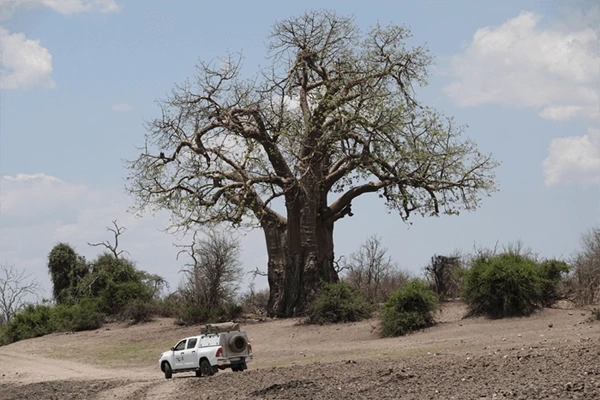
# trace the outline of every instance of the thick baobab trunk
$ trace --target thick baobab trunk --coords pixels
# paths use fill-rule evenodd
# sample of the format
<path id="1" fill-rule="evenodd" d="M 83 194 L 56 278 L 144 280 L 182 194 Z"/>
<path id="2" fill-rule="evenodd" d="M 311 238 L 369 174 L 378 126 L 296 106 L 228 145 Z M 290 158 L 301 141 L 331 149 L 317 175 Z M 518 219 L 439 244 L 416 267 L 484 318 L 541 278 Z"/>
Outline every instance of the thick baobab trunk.
<path id="1" fill-rule="evenodd" d="M 270 293 L 268 308 L 269 314 L 273 316 L 286 317 L 301 315 L 314 297 L 320 285 L 324 282 L 337 282 L 338 276 L 333 264 L 334 257 L 333 242 L 333 222 L 319 220 L 319 214 L 306 209 L 308 204 L 303 204 L 302 209 L 288 214 L 289 218 L 285 226 L 280 226 L 263 224 L 269 260 L 268 265 L 268 278 Z"/>

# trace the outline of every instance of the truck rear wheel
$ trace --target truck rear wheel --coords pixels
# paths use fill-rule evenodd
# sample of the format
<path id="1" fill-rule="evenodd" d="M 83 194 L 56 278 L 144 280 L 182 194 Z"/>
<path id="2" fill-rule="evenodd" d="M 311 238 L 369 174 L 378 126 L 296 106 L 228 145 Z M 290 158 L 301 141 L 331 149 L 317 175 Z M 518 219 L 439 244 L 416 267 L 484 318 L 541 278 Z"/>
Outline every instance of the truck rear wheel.
<path id="1" fill-rule="evenodd" d="M 210 376 L 213 374 L 213 370 L 211 365 L 210 362 L 206 359 L 202 359 L 199 366 L 201 375 L 207 377 L 205 376 Z"/>

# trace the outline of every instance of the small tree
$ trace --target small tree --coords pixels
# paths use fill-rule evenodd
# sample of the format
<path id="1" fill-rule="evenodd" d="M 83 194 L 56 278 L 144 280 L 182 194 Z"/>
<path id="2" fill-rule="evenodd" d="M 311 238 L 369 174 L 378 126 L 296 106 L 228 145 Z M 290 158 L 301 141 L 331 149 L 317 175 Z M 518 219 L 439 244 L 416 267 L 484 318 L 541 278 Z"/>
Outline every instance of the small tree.
<path id="1" fill-rule="evenodd" d="M 448 256 L 434 255 L 431 259 L 430 263 L 425 268 L 425 276 L 434 291 L 441 299 L 458 297 L 460 292 L 460 287 L 458 273 L 460 266 L 460 257 L 456 256 Z"/>
<path id="2" fill-rule="evenodd" d="M 582 235 L 580 243 L 581 247 L 577 253 L 573 256 L 571 263 L 573 268 L 569 283 L 571 287 L 573 300 L 580 305 L 597 304 L 600 300 L 600 227 L 595 227 Z"/>
<path id="3" fill-rule="evenodd" d="M 61 242 L 53 247 L 48 256 L 48 267 L 53 285 L 53 296 L 57 304 L 61 304 L 68 300 L 69 294 L 69 290 L 75 288 L 84 277 L 90 272 L 87 264 L 85 258 L 76 253 L 72 246 L 66 243 Z"/>
<path id="4" fill-rule="evenodd" d="M 37 296 L 40 288 L 39 284 L 36 279 L 30 279 L 30 275 L 26 275 L 25 270 L 19 270 L 14 266 L 6 263 L 0 266 L 0 324 L 10 322 L 14 314 L 26 306 L 26 296 Z"/>
<path id="5" fill-rule="evenodd" d="M 390 293 L 401 286 L 408 279 L 408 275 L 401 272 L 387 254 L 387 248 L 382 245 L 380 236 L 373 235 L 364 242 L 356 253 L 351 254 L 348 261 L 343 262 L 343 266 L 339 269 L 347 271 L 345 278 L 346 281 L 356 288 L 371 302 L 381 302 L 385 301 Z"/>
<path id="6" fill-rule="evenodd" d="M 180 247 L 184 248 L 177 254 L 187 254 L 191 260 L 182 271 L 185 275 L 184 281 L 179 290 L 187 302 L 195 305 L 213 309 L 224 305 L 232 300 L 237 290 L 242 274 L 242 268 L 239 261 L 240 251 L 240 245 L 239 241 L 223 232 L 214 231 L 206 233 L 205 239 L 198 239 L 197 232 L 193 234 L 192 244 Z"/>

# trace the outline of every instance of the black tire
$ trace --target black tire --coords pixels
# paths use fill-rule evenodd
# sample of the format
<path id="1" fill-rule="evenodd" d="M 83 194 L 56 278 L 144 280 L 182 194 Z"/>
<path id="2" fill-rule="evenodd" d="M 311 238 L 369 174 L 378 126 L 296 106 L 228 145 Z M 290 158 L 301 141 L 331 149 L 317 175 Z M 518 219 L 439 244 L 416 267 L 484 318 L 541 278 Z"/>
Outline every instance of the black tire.
<path id="1" fill-rule="evenodd" d="M 228 342 L 228 346 L 231 351 L 235 353 L 240 353 L 246 350 L 248 343 L 246 339 L 243 335 L 235 335 L 230 338 Z"/>
<path id="2" fill-rule="evenodd" d="M 171 379 L 172 377 L 172 369 L 169 363 L 167 362 L 166 361 L 163 365 L 164 374 L 166 379 Z"/>
<path id="3" fill-rule="evenodd" d="M 213 374 L 213 370 L 211 365 L 209 361 L 207 359 L 203 359 L 200 361 L 199 368 L 201 376 L 210 376 Z"/>
<path id="4" fill-rule="evenodd" d="M 201 372 L 200 370 L 196 370 L 195 373 L 196 377 L 201 377 Z"/>

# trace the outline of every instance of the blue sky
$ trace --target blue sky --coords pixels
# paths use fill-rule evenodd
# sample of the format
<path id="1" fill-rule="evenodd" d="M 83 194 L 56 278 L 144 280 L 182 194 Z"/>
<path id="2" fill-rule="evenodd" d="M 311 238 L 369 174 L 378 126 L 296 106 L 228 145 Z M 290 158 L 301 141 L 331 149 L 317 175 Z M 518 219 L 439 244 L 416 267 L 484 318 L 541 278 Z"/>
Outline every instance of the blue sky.
<path id="1" fill-rule="evenodd" d="M 520 240 L 541 256 L 568 259 L 578 247 L 580 235 L 600 222 L 600 7 L 592 1 L 386 1 L 222 2 L 147 0 L 0 0 L 0 261 L 26 269 L 41 281 L 49 297 L 50 289 L 45 256 L 58 241 L 67 241 L 90 259 L 99 252 L 85 243 L 111 239 L 105 227 L 114 219 L 127 228 L 121 243 L 141 268 L 165 276 L 175 289 L 184 260 L 175 260 L 177 238 L 159 231 L 167 225 L 167 213 L 137 218 L 125 211 L 132 202 L 124 190 L 124 159 L 133 159 L 143 141 L 143 122 L 160 115 L 154 100 L 164 98 L 174 85 L 194 76 L 196 60 L 210 60 L 232 50 L 244 52 L 244 71 L 250 76 L 267 63 L 264 43 L 273 22 L 322 7 L 354 15 L 358 25 L 365 29 L 376 22 L 408 25 L 413 34 L 410 44 L 427 44 L 436 61 L 430 69 L 429 86 L 420 90 L 420 100 L 469 126 L 466 134 L 503 164 L 497 170 L 499 192 L 484 200 L 479 210 L 452 217 L 428 218 L 412 217 L 410 226 L 388 213 L 375 195 L 358 198 L 353 207 L 355 216 L 338 222 L 335 234 L 336 256 L 349 255 L 369 236 L 377 233 L 401 267 L 418 274 L 434 253 L 445 254 L 457 249 L 469 253 L 474 245 L 490 247 Z M 261 231 L 243 235 L 243 266 L 248 270 L 267 265 Z M 260 279 L 256 285 L 263 288 L 267 283 Z"/>

